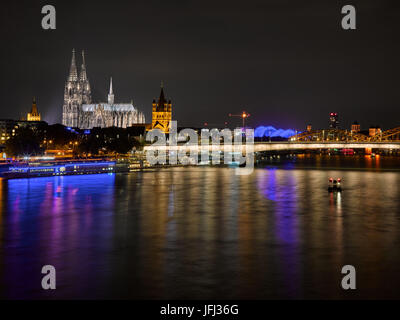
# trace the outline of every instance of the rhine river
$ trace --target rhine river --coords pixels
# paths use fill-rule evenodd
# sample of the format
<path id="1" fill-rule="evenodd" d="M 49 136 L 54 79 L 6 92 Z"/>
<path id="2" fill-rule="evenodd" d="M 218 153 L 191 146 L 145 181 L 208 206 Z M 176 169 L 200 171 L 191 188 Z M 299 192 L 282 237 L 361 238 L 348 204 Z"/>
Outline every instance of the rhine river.
<path id="1" fill-rule="evenodd" d="M 161 298 L 178 299 L 315 299 L 398 298 L 400 283 L 400 160 L 368 157 L 352 158 L 332 157 L 290 160 L 272 160 L 248 176 L 236 176 L 233 169 L 218 167 L 177 167 L 125 174 L 111 174 L 21 179 L 0 182 L 0 299 L 149 299 Z M 354 265 L 357 272 L 357 290 L 349 292 L 341 289 L 341 267 L 347 264 Z M 41 287 L 41 267 L 52 264 L 57 270 L 57 289 L 44 291 Z M 344 192 L 335 194 L 327 192 L 327 182 L 330 177 L 343 179 Z"/>

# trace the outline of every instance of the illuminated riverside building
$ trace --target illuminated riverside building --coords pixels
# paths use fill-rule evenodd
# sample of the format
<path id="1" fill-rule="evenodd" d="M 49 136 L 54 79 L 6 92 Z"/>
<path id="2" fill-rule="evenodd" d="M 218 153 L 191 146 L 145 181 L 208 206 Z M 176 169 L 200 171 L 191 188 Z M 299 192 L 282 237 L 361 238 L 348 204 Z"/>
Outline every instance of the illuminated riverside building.
<path id="1" fill-rule="evenodd" d="M 378 135 L 382 133 L 382 131 L 380 127 L 378 126 L 372 126 L 374 127 L 370 127 L 369 130 L 369 136 L 372 137 L 376 135 Z"/>
<path id="2" fill-rule="evenodd" d="M 163 83 L 161 83 L 161 92 L 158 101 L 155 99 L 153 99 L 152 108 L 152 129 L 159 129 L 165 133 L 169 133 L 170 125 L 172 118 L 172 105 L 171 100 L 166 100 L 164 93 Z"/>
<path id="3" fill-rule="evenodd" d="M 337 129 L 339 128 L 338 113 L 332 112 L 330 113 L 329 128 L 332 129 Z"/>
<path id="4" fill-rule="evenodd" d="M 6 140 L 15 135 L 16 130 L 18 129 L 18 125 L 16 124 L 14 120 L 4 119 L 5 120 L 0 120 L 0 144 L 4 144 Z"/>
<path id="5" fill-rule="evenodd" d="M 110 89 L 107 102 L 96 103 L 92 103 L 91 88 L 86 69 L 84 52 L 82 52 L 82 64 L 79 76 L 76 65 L 75 50 L 73 50 L 69 76 L 65 84 L 63 109 L 62 118 L 62 124 L 68 127 L 84 129 L 90 129 L 94 127 L 99 127 L 104 128 L 113 126 L 123 128 L 129 127 L 135 124 L 145 124 L 145 118 L 143 113 L 133 106 L 133 102 L 129 103 L 115 103 L 111 78 L 110 83 Z"/>
<path id="6" fill-rule="evenodd" d="M 0 145 L 4 144 L 7 140 L 14 136 L 19 128 L 28 128 L 34 130 L 38 130 L 43 127 L 47 125 L 47 123 L 43 121 L 32 121 L 20 120 L 4 119 L 0 119 Z"/>
<path id="7" fill-rule="evenodd" d="M 361 131 L 361 129 L 360 125 L 356 120 L 351 126 L 351 132 L 353 133 L 357 133 Z"/>
<path id="8" fill-rule="evenodd" d="M 39 113 L 37 108 L 36 101 L 35 97 L 34 96 L 32 103 L 32 105 L 31 112 L 27 114 L 27 121 L 41 121 L 41 117 L 40 113 Z"/>

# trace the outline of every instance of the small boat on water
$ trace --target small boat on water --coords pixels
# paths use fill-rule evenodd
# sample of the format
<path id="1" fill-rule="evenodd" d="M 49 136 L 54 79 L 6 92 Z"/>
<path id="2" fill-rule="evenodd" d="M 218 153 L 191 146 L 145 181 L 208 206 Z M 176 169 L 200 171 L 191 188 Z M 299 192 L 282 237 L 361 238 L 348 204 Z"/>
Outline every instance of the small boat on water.
<path id="1" fill-rule="evenodd" d="M 341 192 L 342 190 L 342 180 L 341 178 L 337 178 L 336 180 L 332 178 L 329 179 L 328 187 L 328 191 L 331 192 Z"/>

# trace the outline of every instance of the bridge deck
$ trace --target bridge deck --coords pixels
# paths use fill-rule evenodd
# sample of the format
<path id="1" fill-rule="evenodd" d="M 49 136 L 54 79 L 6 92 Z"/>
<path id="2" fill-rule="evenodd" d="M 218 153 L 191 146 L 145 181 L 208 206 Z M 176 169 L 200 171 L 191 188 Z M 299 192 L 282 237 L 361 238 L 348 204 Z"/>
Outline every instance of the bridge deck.
<path id="1" fill-rule="evenodd" d="M 366 148 L 377 149 L 394 149 L 392 150 L 400 149 L 400 142 L 349 142 L 341 141 L 329 142 L 325 141 L 321 142 L 295 142 L 292 141 L 288 142 L 255 142 L 254 144 L 234 146 L 234 145 L 189 145 L 167 146 L 146 146 L 145 151 L 149 150 L 182 151 L 184 150 L 189 151 L 223 151 L 228 152 L 239 151 L 256 152 L 269 151 L 315 149 L 362 149 Z"/>

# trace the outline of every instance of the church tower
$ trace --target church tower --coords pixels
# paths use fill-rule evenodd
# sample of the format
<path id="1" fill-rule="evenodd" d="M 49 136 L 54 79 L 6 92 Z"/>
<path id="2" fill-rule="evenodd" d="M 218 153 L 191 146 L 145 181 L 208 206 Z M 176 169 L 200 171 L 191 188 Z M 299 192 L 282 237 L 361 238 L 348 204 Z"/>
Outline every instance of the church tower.
<path id="1" fill-rule="evenodd" d="M 82 52 L 82 62 L 81 71 L 78 79 L 78 73 L 76 65 L 75 52 L 73 48 L 70 70 L 69 75 L 65 85 L 64 96 L 63 112 L 62 119 L 62 124 L 69 127 L 78 127 L 80 123 L 81 108 L 83 103 L 91 103 L 91 90 L 89 81 L 87 77 L 85 61 L 84 52 Z"/>
<path id="2" fill-rule="evenodd" d="M 85 104 L 90 104 L 91 102 L 91 89 L 88 77 L 87 76 L 86 70 L 85 59 L 84 51 L 82 51 L 82 62 L 80 75 L 79 80 L 80 88 L 82 96 L 82 103 Z"/>
<path id="3" fill-rule="evenodd" d="M 114 103 L 114 97 L 112 83 L 112 78 L 111 76 L 110 83 L 110 87 L 108 97 L 108 104 L 113 105 Z"/>
<path id="4" fill-rule="evenodd" d="M 157 102 L 154 98 L 152 105 L 152 129 L 159 129 L 165 133 L 169 133 L 170 125 L 172 118 L 172 105 L 171 100 L 166 100 L 164 92 L 163 83 L 161 83 L 161 89 L 160 96 Z"/>
<path id="5" fill-rule="evenodd" d="M 41 117 L 39 113 L 37 108 L 36 101 L 35 97 L 34 96 L 32 103 L 32 105 L 31 112 L 27 114 L 27 121 L 41 121 Z"/>

